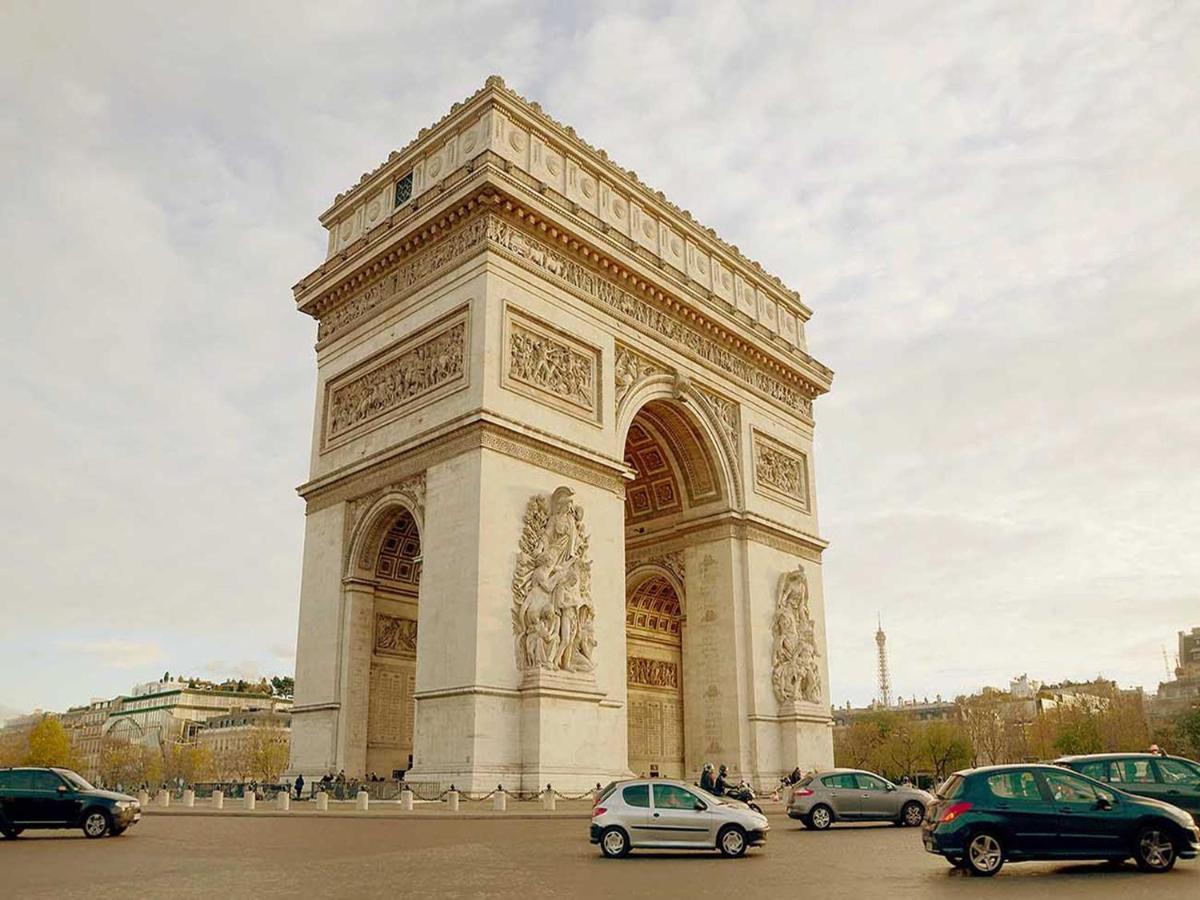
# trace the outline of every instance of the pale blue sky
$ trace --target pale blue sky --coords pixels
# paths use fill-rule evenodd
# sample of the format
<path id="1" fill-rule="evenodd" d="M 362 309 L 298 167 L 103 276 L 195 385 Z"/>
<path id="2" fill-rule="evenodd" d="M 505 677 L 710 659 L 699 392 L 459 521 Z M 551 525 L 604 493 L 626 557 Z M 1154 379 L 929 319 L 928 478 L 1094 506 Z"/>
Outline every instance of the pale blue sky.
<path id="1" fill-rule="evenodd" d="M 290 286 L 324 256 L 317 215 L 335 196 L 496 73 L 797 288 L 816 313 L 808 332 L 813 353 L 838 371 L 833 392 L 818 403 L 817 487 L 823 524 L 833 700 L 863 702 L 873 695 L 875 612 L 882 611 L 899 694 L 953 694 L 1025 672 L 1044 680 L 1102 674 L 1151 687 L 1162 675 L 1161 647 L 1200 616 L 1200 7 L 1177 3 L 679 3 L 578 5 L 564 18 L 559 3 L 7 3 L 0 7 L 0 293 L 4 311 L 0 509 L 0 707 L 58 707 L 123 690 L 166 669 L 218 676 L 291 670 L 304 513 L 292 489 L 306 477 L 314 385 L 312 323 L 293 311 Z"/>

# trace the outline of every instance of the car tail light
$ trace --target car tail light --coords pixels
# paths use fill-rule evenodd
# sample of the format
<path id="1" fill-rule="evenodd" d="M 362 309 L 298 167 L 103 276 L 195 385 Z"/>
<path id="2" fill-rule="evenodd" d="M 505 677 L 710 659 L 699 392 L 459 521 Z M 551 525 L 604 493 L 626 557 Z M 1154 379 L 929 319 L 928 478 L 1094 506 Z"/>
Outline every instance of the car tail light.
<path id="1" fill-rule="evenodd" d="M 601 806 L 597 806 L 593 809 L 592 816 L 593 818 L 604 815 L 607 811 L 607 809 Z"/>
<path id="2" fill-rule="evenodd" d="M 811 789 L 805 788 L 801 788 L 803 789 L 798 789 L 793 792 L 793 796 L 810 796 L 814 793 Z"/>
<path id="3" fill-rule="evenodd" d="M 961 815 L 972 808 L 971 802 L 956 802 L 947 807 L 942 813 L 938 821 L 941 823 L 948 823 L 953 821 Z"/>

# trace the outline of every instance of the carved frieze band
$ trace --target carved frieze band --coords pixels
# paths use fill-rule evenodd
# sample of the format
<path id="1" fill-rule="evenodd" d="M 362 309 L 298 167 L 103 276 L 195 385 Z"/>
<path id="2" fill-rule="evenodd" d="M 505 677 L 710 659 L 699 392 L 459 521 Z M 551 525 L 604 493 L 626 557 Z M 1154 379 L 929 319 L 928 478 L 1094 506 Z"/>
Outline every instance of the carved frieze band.
<path id="1" fill-rule="evenodd" d="M 368 425 L 392 419 L 416 406 L 435 400 L 468 385 L 467 356 L 468 325 L 466 309 L 461 309 L 442 320 L 420 330 L 399 345 L 361 364 L 326 385 L 324 435 L 326 447 L 350 438 Z"/>
<path id="2" fill-rule="evenodd" d="M 796 507 L 806 512 L 810 511 L 810 500 L 807 458 L 803 452 L 791 449 L 755 429 L 752 433 L 754 481 L 756 492 Z"/>
<path id="3" fill-rule="evenodd" d="M 377 613 L 375 618 L 374 649 L 377 654 L 411 658 L 415 658 L 417 647 L 417 621 L 382 613 Z"/>
<path id="4" fill-rule="evenodd" d="M 672 661 L 633 656 L 627 658 L 627 680 L 629 685 L 655 688 L 674 689 L 679 688 L 678 671 L 678 665 Z"/>
<path id="5" fill-rule="evenodd" d="M 505 343 L 507 359 L 502 371 L 502 386 L 597 424 L 601 423 L 600 377 L 601 353 L 599 348 L 586 344 L 523 312 L 508 304 L 505 308 Z"/>
<path id="6" fill-rule="evenodd" d="M 496 216 L 489 216 L 487 238 L 490 243 L 564 283 L 610 311 L 634 323 L 676 348 L 694 354 L 743 384 L 763 394 L 792 412 L 811 418 L 813 401 L 796 387 L 782 381 L 709 336 L 704 329 L 653 305 L 593 271 L 560 251 L 520 231 L 510 223 Z"/>
<path id="7" fill-rule="evenodd" d="M 368 286 L 359 294 L 321 314 L 317 341 L 324 341 L 345 333 L 363 321 L 376 310 L 392 303 L 406 293 L 424 284 L 473 249 L 483 245 L 487 232 L 486 221 L 481 217 L 476 217 L 463 226 L 437 241 L 428 249 L 418 254 Z"/>

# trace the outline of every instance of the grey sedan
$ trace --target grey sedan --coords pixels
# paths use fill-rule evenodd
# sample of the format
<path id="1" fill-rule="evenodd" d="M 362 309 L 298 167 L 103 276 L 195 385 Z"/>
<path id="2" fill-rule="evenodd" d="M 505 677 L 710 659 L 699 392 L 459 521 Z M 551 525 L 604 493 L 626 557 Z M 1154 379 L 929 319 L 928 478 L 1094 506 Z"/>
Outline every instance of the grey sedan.
<path id="1" fill-rule="evenodd" d="M 591 842 L 599 845 L 604 856 L 612 858 L 624 857 L 633 848 L 662 848 L 707 850 L 718 849 L 725 857 L 740 857 L 748 847 L 764 844 L 769 827 L 766 817 L 737 800 L 716 797 L 696 787 L 679 782 L 661 779 L 613 782 L 602 792 L 593 809 L 590 836 Z"/>
<path id="2" fill-rule="evenodd" d="M 921 824 L 926 808 L 933 798 L 927 792 L 908 786 L 898 786 L 873 773 L 850 769 L 836 769 L 807 776 L 795 785 L 788 806 L 788 817 L 801 820 L 806 827 L 818 830 L 826 829 L 836 821 L 889 821 L 913 828 Z"/>

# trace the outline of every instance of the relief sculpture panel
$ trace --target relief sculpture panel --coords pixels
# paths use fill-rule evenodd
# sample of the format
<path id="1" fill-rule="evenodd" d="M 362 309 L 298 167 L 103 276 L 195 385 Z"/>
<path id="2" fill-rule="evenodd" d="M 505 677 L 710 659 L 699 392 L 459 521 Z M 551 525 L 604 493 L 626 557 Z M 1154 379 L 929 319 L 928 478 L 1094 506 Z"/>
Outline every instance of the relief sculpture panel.
<path id="1" fill-rule="evenodd" d="M 792 450 L 756 430 L 753 435 L 753 456 L 755 489 L 761 494 L 799 508 L 806 512 L 810 510 L 807 459 L 804 453 Z"/>
<path id="2" fill-rule="evenodd" d="M 628 684 L 633 685 L 661 688 L 675 689 L 679 688 L 678 675 L 678 665 L 672 661 L 633 656 L 629 656 L 628 661 Z"/>
<path id="3" fill-rule="evenodd" d="M 574 491 L 562 485 L 551 496 L 535 495 L 528 503 L 513 582 L 512 619 L 517 667 L 522 672 L 545 670 L 571 672 L 591 672 L 595 666 L 594 610 L 591 595 L 591 562 L 588 555 L 588 537 L 583 525 L 583 510 L 574 501 Z"/>
<path id="4" fill-rule="evenodd" d="M 507 359 L 503 372 L 503 386 L 596 424 L 600 422 L 600 351 L 522 313 L 511 307 L 506 307 L 505 340 Z"/>
<path id="5" fill-rule="evenodd" d="M 776 609 L 773 624 L 772 681 L 776 697 L 780 702 L 799 701 L 818 703 L 822 702 L 822 687 L 814 623 L 809 606 L 809 592 L 806 574 L 802 566 L 780 576 Z"/>
<path id="6" fill-rule="evenodd" d="M 415 658 L 417 647 L 417 622 L 413 620 L 377 612 L 375 626 L 374 653 L 385 655 Z"/>
<path id="7" fill-rule="evenodd" d="M 327 447 L 349 439 L 370 424 L 389 421 L 418 405 L 430 402 L 467 385 L 467 363 L 466 350 L 468 327 L 465 311 L 459 311 L 449 318 L 421 330 L 396 347 L 362 364 L 331 382 L 326 388 L 325 411 L 325 443 Z"/>

